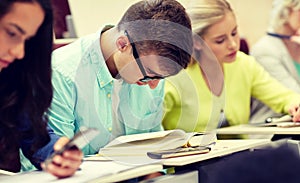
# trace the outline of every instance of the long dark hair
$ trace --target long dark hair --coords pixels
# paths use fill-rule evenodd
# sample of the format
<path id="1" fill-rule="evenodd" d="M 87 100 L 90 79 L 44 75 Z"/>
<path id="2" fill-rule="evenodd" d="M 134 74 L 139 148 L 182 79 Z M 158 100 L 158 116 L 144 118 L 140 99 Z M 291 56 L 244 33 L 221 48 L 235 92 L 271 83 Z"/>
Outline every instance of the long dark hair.
<path id="1" fill-rule="evenodd" d="M 51 81 L 51 57 L 53 38 L 53 20 L 52 9 L 50 0 L 0 0 L 0 19 L 9 12 L 13 4 L 17 2 L 27 3 L 37 3 L 41 6 L 45 13 L 45 19 L 34 37 L 33 37 L 25 43 L 25 55 L 23 59 L 15 61 L 7 68 L 0 72 L 0 152 L 5 148 L 9 149 L 14 143 L 18 145 L 18 139 L 23 138 L 23 133 L 19 134 L 18 131 L 20 128 L 20 121 L 27 117 L 29 122 L 28 129 L 34 138 L 33 137 L 34 144 L 31 148 L 31 154 L 50 140 L 46 129 L 47 121 L 45 114 L 51 103 L 53 93 Z M 6 149 L 7 154 L 9 154 Z"/>

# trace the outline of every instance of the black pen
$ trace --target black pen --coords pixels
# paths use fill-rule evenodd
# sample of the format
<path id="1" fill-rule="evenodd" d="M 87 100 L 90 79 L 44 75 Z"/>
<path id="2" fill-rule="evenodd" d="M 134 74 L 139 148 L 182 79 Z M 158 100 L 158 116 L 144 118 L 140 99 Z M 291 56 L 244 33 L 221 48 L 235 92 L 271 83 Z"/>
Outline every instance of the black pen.
<path id="1" fill-rule="evenodd" d="M 267 36 L 268 35 L 279 38 L 284 39 L 290 39 L 291 36 L 287 35 L 280 34 L 267 32 Z"/>

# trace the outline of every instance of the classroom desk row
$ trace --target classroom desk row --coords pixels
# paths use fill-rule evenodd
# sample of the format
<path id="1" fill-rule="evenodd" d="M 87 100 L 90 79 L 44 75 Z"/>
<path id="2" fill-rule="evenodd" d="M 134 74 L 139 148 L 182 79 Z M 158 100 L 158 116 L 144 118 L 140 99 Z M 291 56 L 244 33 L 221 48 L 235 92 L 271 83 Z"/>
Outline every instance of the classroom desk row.
<path id="1" fill-rule="evenodd" d="M 164 167 L 182 167 L 194 163 L 200 162 L 207 160 L 228 155 L 234 153 L 256 148 L 269 144 L 271 140 L 263 139 L 254 139 L 250 140 L 218 140 L 216 144 L 209 153 L 205 154 L 188 156 L 173 158 L 166 159 L 149 164 L 139 165 L 132 165 L 116 161 L 101 160 L 97 161 L 84 161 L 81 166 L 79 171 L 76 172 L 74 176 L 68 178 L 62 179 L 58 179 L 51 175 L 45 172 L 41 171 L 36 171 L 28 173 L 21 173 L 16 175 L 10 176 L 0 176 L 0 182 L 21 182 L 25 180 L 29 182 L 57 182 L 61 183 L 82 182 L 116 182 L 123 181 L 142 176 L 155 172 L 162 171 Z"/>

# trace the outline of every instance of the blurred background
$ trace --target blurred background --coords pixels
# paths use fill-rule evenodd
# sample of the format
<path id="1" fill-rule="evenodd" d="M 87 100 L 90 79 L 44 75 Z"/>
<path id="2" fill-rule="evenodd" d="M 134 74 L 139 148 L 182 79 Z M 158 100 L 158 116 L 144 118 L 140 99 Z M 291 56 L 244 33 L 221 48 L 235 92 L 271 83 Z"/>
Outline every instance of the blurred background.
<path id="1" fill-rule="evenodd" d="M 55 28 L 54 30 L 56 39 L 81 37 L 82 36 L 96 31 L 104 24 L 116 24 L 129 6 L 139 0 L 84 0 L 86 1 L 78 0 L 52 0 L 54 5 L 55 15 Z M 228 0 L 233 7 L 236 14 L 241 37 L 245 39 L 250 48 L 260 37 L 266 33 L 270 11 L 272 3 L 272 0 Z M 190 2 L 192 0 L 177 0 L 186 7 Z"/>

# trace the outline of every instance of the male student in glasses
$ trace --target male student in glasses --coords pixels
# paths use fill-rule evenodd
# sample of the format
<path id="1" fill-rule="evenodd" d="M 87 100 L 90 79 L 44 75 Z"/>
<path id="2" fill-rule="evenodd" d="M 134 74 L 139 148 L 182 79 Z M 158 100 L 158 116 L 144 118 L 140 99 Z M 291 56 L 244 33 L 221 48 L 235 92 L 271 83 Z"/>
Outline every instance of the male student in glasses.
<path id="1" fill-rule="evenodd" d="M 183 6 L 175 0 L 144 0 L 133 4 L 125 13 L 116 26 L 104 26 L 96 33 L 80 38 L 73 43 L 54 51 L 52 57 L 54 95 L 49 115 L 50 126 L 60 135 L 71 137 L 78 131 L 80 126 L 94 127 L 100 130 L 100 135 L 82 151 L 86 154 L 94 154 L 116 136 L 162 130 L 161 126 L 163 99 L 163 78 L 177 74 L 181 69 L 185 68 L 189 62 L 193 44 L 190 20 Z"/>

